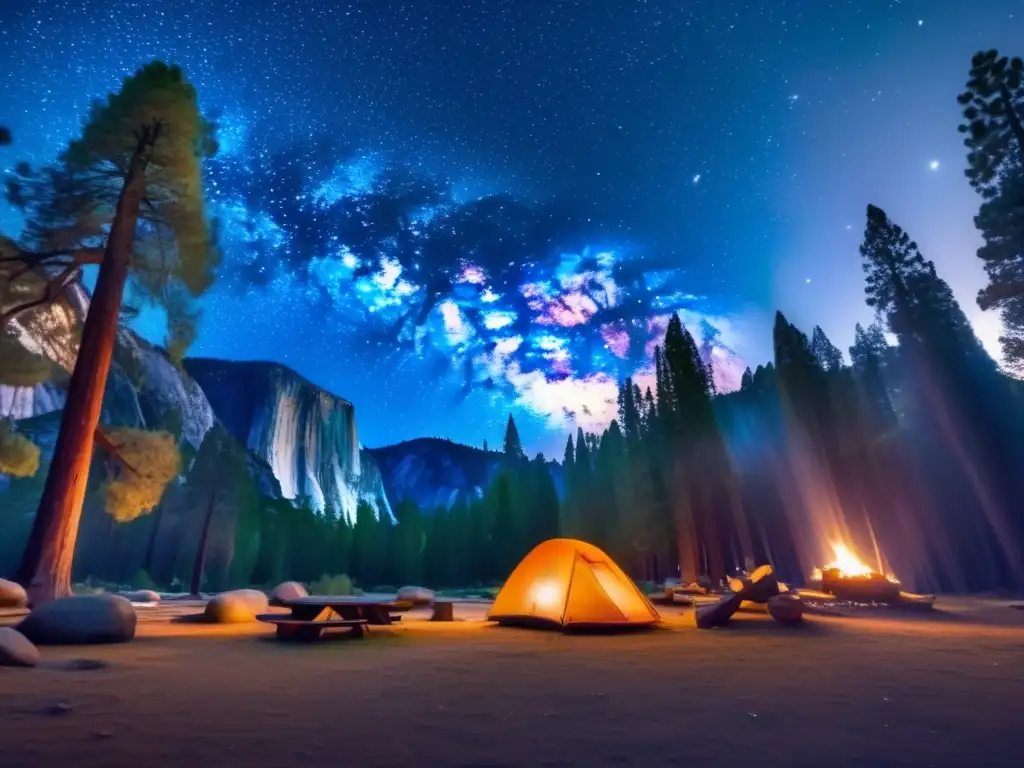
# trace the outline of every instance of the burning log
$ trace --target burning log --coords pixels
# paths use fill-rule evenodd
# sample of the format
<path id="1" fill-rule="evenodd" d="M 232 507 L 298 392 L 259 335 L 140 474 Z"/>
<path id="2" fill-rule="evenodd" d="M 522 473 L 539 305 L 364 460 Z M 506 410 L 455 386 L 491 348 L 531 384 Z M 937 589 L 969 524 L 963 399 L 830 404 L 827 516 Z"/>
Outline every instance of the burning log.
<path id="1" fill-rule="evenodd" d="M 835 560 L 823 568 L 816 570 L 811 579 L 824 592 L 832 594 L 838 600 L 854 602 L 871 602 L 896 603 L 900 601 L 900 585 L 895 577 L 874 571 L 866 565 L 843 543 L 833 543 Z"/>
<path id="2" fill-rule="evenodd" d="M 742 595 L 743 600 L 758 603 L 765 603 L 772 597 L 781 593 L 780 587 L 771 565 L 762 565 L 747 576 L 729 579 L 729 587 L 733 593 Z"/>
<path id="3" fill-rule="evenodd" d="M 875 602 L 892 603 L 900 601 L 900 587 L 898 583 L 891 580 L 882 574 L 872 573 L 866 575 L 850 576 L 844 576 L 837 568 L 829 568 L 822 571 L 821 585 L 822 591 L 833 594 L 837 599 L 853 602 Z"/>

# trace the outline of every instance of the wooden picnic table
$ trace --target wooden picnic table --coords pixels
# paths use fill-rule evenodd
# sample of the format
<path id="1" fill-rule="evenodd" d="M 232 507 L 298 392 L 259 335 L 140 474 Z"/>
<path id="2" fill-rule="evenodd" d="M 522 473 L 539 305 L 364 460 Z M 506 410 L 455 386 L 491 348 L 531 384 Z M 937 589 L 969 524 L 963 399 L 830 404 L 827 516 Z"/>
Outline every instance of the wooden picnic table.
<path id="1" fill-rule="evenodd" d="M 282 601 L 282 605 L 290 609 L 290 614 L 263 614 L 257 617 L 261 621 L 276 625 L 278 637 L 285 639 L 304 639 L 311 640 L 320 638 L 325 629 L 349 627 L 355 637 L 362 637 L 364 627 L 371 625 L 388 625 L 400 617 L 392 617 L 392 612 L 406 610 L 410 605 L 392 600 L 357 596 L 309 596 Z"/>

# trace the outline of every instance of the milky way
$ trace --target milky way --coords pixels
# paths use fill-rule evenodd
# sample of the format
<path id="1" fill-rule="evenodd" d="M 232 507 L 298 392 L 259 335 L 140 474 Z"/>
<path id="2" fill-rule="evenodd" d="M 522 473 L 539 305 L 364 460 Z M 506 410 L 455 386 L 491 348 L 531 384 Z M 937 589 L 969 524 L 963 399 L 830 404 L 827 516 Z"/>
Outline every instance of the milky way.
<path id="1" fill-rule="evenodd" d="M 280 361 L 356 403 L 363 441 L 375 445 L 424 434 L 495 444 L 507 413 L 515 413 L 529 446 L 551 450 L 576 423 L 596 429 L 610 417 L 620 377 L 648 372 L 650 350 L 671 311 L 679 311 L 716 366 L 719 387 L 733 386 L 743 358 L 758 361 L 770 355 L 769 316 L 777 307 L 806 328 L 819 321 L 840 345 L 847 345 L 854 320 L 865 319 L 856 249 L 866 202 L 880 202 L 923 244 L 970 311 L 979 280 L 970 218 L 977 204 L 962 177 L 955 97 L 974 49 L 996 45 L 1014 54 L 1023 16 L 1011 0 L 983 4 L 871 0 L 840 2 L 707 0 L 679 4 L 654 0 L 356 0 L 318 4 L 299 0 L 168 0 L 154 4 L 114 0 L 7 0 L 0 8 L 0 122 L 11 126 L 17 143 L 0 156 L 0 166 L 49 162 L 76 129 L 92 98 L 102 96 L 139 65 L 156 56 L 182 64 L 197 87 L 204 108 L 218 121 L 221 152 L 207 170 L 210 208 L 219 217 L 227 259 L 204 311 L 196 354 Z M 161 317 L 144 311 L 138 329 L 158 341 Z M 0 228 L 12 232 L 20 225 L 10 210 L 0 208 Z"/>

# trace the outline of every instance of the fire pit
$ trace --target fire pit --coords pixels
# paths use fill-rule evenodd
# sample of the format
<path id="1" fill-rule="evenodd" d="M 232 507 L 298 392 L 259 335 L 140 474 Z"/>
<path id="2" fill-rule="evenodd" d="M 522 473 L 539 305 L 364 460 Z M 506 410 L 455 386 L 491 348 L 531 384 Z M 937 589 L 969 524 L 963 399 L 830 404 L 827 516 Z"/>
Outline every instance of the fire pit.
<path id="1" fill-rule="evenodd" d="M 895 603 L 901 601 L 900 583 L 893 575 L 880 573 L 865 565 L 844 543 L 832 543 L 835 556 L 834 562 L 814 571 L 810 580 L 819 590 L 833 595 L 839 600 L 854 602 L 877 603 Z"/>

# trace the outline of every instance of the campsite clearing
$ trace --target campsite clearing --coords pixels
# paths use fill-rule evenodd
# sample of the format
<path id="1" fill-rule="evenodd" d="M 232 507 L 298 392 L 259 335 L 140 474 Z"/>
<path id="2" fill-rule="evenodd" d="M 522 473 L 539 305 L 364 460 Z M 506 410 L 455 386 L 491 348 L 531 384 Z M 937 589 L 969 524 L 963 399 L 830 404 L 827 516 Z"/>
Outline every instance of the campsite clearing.
<path id="1" fill-rule="evenodd" d="M 30 670 L 0 670 L 0 763 L 6 768 L 43 765 L 108 766 L 248 765 L 252 768 L 337 761 L 364 766 L 685 765 L 1018 765 L 1024 742 L 1017 711 L 1006 703 L 1024 700 L 1024 674 L 1018 661 L 1024 640 L 1024 612 L 1009 609 L 1007 602 L 948 602 L 950 614 L 899 619 L 810 618 L 802 627 L 785 627 L 764 615 L 740 613 L 723 629 L 697 631 L 691 609 L 663 608 L 668 628 L 621 635 L 572 635 L 498 627 L 480 621 L 487 605 L 456 605 L 456 623 L 429 622 L 430 609 L 411 611 L 400 624 L 379 629 L 363 642 L 280 643 L 266 624 L 214 625 L 169 622 L 170 607 L 142 610 L 138 638 L 126 645 L 44 649 L 45 666 Z M 65 662 L 83 657 L 108 663 L 103 668 L 70 670 Z"/>

